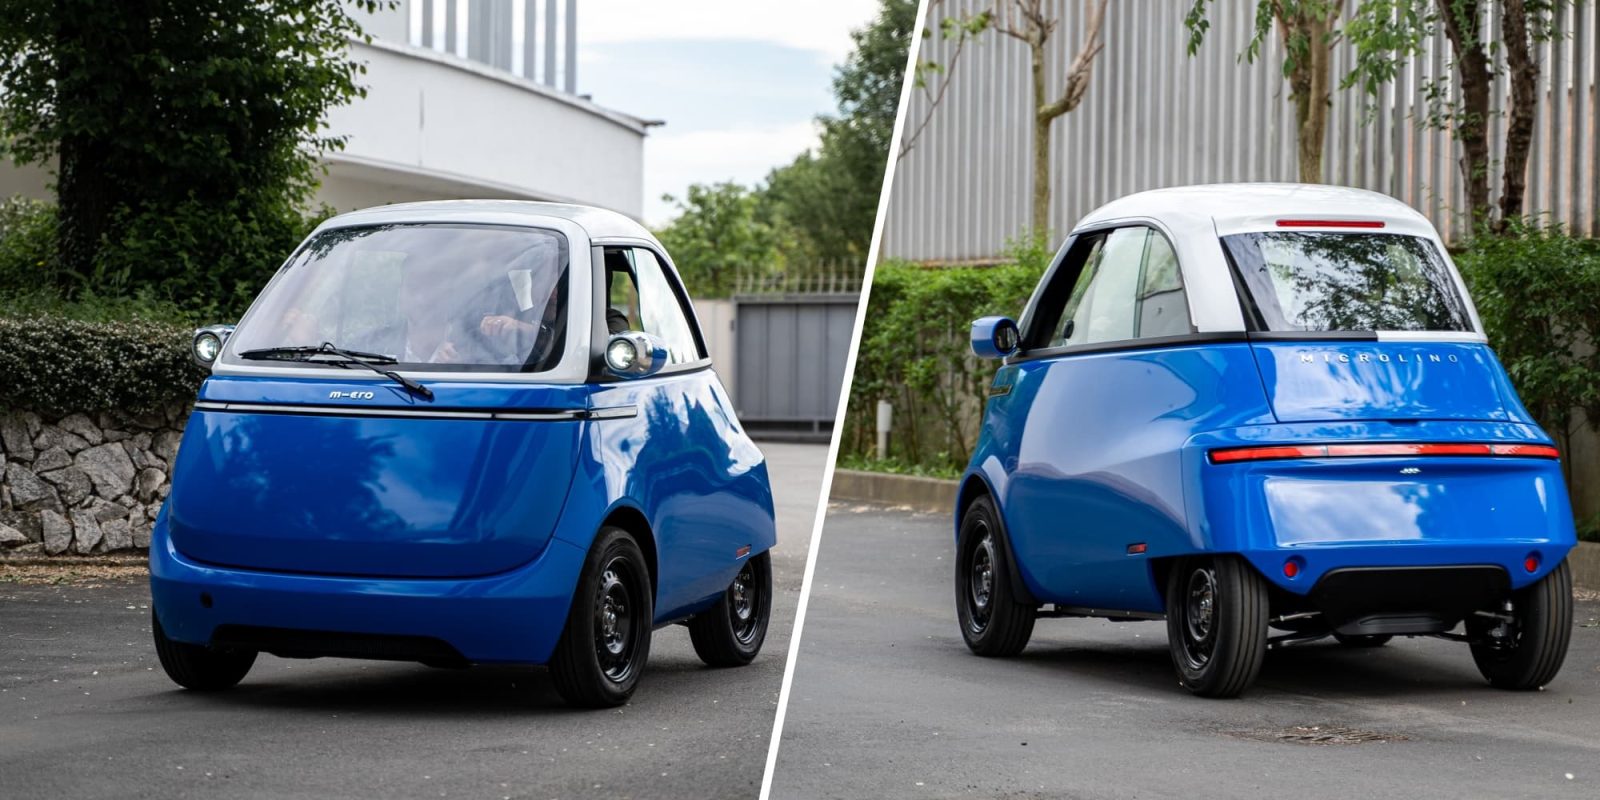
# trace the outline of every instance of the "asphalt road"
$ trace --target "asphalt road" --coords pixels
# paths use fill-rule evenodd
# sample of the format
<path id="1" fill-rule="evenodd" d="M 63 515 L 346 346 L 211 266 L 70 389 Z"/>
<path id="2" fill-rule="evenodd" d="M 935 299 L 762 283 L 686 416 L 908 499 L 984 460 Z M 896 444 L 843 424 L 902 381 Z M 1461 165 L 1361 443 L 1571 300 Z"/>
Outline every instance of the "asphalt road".
<path id="1" fill-rule="evenodd" d="M 1463 645 L 1433 639 L 1398 639 L 1382 649 L 1360 651 L 1321 642 L 1270 653 L 1257 687 L 1238 700 L 1194 699 L 1176 684 L 1166 648 L 1164 622 L 1114 623 L 1097 620 L 1040 620 L 1027 651 L 1013 660 L 981 659 L 965 649 L 954 617 L 952 525 L 943 517 L 835 506 L 825 525 L 772 798 L 866 797 L 1151 798 L 1600 797 L 1600 603 L 1579 602 L 1572 648 L 1560 676 L 1542 693 L 1508 693 L 1486 687 Z M 1279 737 L 1294 735 L 1388 738 L 1356 744 L 1302 744 Z"/>
<path id="2" fill-rule="evenodd" d="M 701 666 L 682 627 L 657 631 L 647 672 L 632 702 L 620 710 L 581 713 L 564 708 L 543 668 L 432 669 L 418 665 L 328 659 L 299 661 L 263 656 L 239 688 L 208 696 L 181 691 L 160 671 L 150 640 L 148 587 L 142 582 L 89 588 L 0 585 L 0 798 L 359 797 L 408 798 L 754 798 L 759 789 L 827 451 L 819 445 L 765 444 L 776 496 L 779 541 L 774 560 L 776 598 L 763 654 L 748 668 L 714 671 Z"/>

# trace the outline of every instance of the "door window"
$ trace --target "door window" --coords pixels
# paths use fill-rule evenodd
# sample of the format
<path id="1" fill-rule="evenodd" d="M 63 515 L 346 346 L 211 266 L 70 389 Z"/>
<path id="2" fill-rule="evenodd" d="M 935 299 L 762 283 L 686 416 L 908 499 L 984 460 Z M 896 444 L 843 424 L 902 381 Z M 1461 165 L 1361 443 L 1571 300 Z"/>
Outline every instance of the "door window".
<path id="1" fill-rule="evenodd" d="M 1081 258 L 1082 267 L 1058 274 L 1056 281 L 1073 280 L 1071 293 L 1047 292 L 1040 305 L 1040 323 L 1049 325 L 1053 335 L 1043 344 L 1049 347 L 1092 344 L 1187 334 L 1191 329 L 1176 254 L 1163 234 L 1147 227 L 1127 227 L 1098 234 L 1073 249 L 1067 259 Z"/>

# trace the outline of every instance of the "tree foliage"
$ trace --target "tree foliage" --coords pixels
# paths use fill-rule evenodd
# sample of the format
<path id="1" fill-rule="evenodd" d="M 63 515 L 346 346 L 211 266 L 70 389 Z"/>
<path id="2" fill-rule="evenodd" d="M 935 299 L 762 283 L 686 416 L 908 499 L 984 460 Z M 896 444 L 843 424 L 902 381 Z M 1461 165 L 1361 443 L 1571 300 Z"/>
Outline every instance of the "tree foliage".
<path id="1" fill-rule="evenodd" d="M 832 86 L 839 112 L 819 117 L 820 146 L 771 171 L 763 185 L 742 193 L 751 213 L 727 213 L 739 188 L 726 185 L 691 187 L 685 202 L 678 202 L 679 215 L 657 233 L 665 243 L 706 241 L 703 231 L 718 230 L 723 240 L 753 243 L 736 257 L 747 260 L 738 268 L 778 270 L 820 264 L 863 264 L 868 252 L 897 113 L 911 34 L 914 29 L 917 5 L 913 0 L 882 0 L 878 15 L 867 26 L 852 33 L 855 49 L 835 73 Z M 703 250 L 673 251 L 674 260 L 688 273 L 729 269 L 729 262 Z M 736 234 L 726 226 L 736 223 L 750 229 Z"/>
<path id="2" fill-rule="evenodd" d="M 750 190 L 731 181 L 712 185 L 692 184 L 683 198 L 666 197 L 677 206 L 678 214 L 672 225 L 659 232 L 659 238 L 672 256 L 690 293 L 698 297 L 721 297 L 732 293 L 740 270 L 752 264 L 768 264 L 781 257 L 778 232 L 760 216 L 758 196 Z"/>
<path id="3" fill-rule="evenodd" d="M 364 94 L 357 81 L 364 68 L 348 56 L 349 39 L 362 34 L 351 10 L 377 10 L 378 0 L 259 0 L 8 0 L 0 19 L 0 68 L 0 138 L 8 157 L 22 164 L 56 164 L 58 258 L 67 293 L 154 290 L 162 294 L 237 308 L 288 253 L 307 227 L 303 209 L 314 188 L 319 155 L 341 148 L 344 140 L 326 133 L 326 111 Z"/>

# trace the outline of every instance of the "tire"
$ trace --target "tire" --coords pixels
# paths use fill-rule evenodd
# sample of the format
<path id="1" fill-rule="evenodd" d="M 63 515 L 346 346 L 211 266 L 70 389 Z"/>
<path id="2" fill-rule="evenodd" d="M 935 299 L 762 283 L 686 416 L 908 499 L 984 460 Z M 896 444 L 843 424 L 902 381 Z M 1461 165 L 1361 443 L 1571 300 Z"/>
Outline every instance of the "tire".
<path id="1" fill-rule="evenodd" d="M 974 499 L 962 517 L 955 571 L 955 592 L 957 615 L 964 641 L 973 653 L 987 657 L 1006 657 L 1018 655 L 1027 645 L 1036 622 L 1037 607 L 1017 601 L 1015 592 L 1017 577 L 1012 574 L 1006 555 L 1008 545 L 992 502 L 987 496 Z"/>
<path id="2" fill-rule="evenodd" d="M 239 683 L 251 669 L 257 657 L 255 651 L 223 651 L 204 646 L 174 641 L 166 636 L 158 618 L 152 610 L 152 633 L 158 658 L 168 677 L 180 686 L 193 691 L 218 691 L 230 688 Z"/>
<path id="3" fill-rule="evenodd" d="M 1383 646 L 1393 639 L 1392 635 L 1379 634 L 1373 635 L 1346 635 L 1334 632 L 1333 636 L 1342 646 L 1353 648 L 1374 648 Z"/>
<path id="4" fill-rule="evenodd" d="M 624 705 L 634 693 L 647 662 L 653 627 L 653 593 L 647 561 L 633 537 L 621 528 L 607 527 L 600 531 L 585 560 L 566 624 L 549 666 L 556 688 L 568 705 L 585 708 L 604 708 Z"/>
<path id="5" fill-rule="evenodd" d="M 1166 598 L 1169 648 L 1181 684 L 1195 695 L 1217 698 L 1235 697 L 1251 685 L 1259 674 L 1267 647 L 1269 603 L 1267 586 L 1261 576 L 1238 556 L 1224 555 L 1212 558 L 1190 559 L 1176 564 L 1169 574 Z"/>
<path id="6" fill-rule="evenodd" d="M 1471 652 L 1478 668 L 1491 685 L 1502 689 L 1524 691 L 1537 689 L 1549 683 L 1559 672 L 1567 652 L 1572 630 L 1572 586 L 1569 565 L 1564 561 L 1535 584 L 1513 594 L 1511 641 L 1509 646 L 1496 646 L 1483 642 L 1472 643 Z M 1468 630 L 1478 638 L 1487 634 L 1490 625 L 1484 624 Z"/>
<path id="7" fill-rule="evenodd" d="M 747 560 L 741 571 L 716 605 L 692 618 L 687 625 L 696 655 L 710 667 L 734 667 L 748 665 L 760 651 L 767 631 L 771 607 L 772 583 L 770 550 Z"/>

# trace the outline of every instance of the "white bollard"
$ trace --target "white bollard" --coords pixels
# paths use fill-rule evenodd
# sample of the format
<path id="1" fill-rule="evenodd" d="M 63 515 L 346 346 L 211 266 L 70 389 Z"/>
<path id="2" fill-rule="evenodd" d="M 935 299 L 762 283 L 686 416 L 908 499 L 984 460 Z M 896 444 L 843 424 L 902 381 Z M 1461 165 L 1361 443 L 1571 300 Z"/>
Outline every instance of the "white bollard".
<path id="1" fill-rule="evenodd" d="M 877 405 L 876 424 L 876 451 L 878 460 L 885 460 L 888 456 L 888 448 L 889 436 L 892 426 L 893 406 L 888 401 L 880 400 Z"/>

